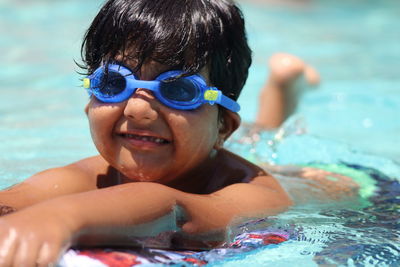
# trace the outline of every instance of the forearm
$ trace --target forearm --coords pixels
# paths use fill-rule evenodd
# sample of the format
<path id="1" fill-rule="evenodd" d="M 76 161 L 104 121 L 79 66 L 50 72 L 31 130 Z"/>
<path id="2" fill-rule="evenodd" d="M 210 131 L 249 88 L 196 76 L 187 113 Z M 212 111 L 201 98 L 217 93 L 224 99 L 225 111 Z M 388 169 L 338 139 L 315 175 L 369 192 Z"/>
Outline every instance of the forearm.
<path id="1" fill-rule="evenodd" d="M 65 197 L 69 199 L 71 204 L 76 210 L 75 216 L 82 218 L 82 224 L 80 227 L 85 228 L 95 226 L 113 226 L 120 225 L 124 226 L 131 225 L 136 225 L 148 222 L 161 217 L 172 211 L 176 203 L 178 191 L 159 184 L 151 183 L 141 183 L 133 183 L 115 186 L 108 188 L 86 192 Z"/>
<path id="2" fill-rule="evenodd" d="M 185 221 L 181 222 L 184 238 L 189 238 L 186 234 L 193 235 L 215 232 L 222 233 L 231 223 L 233 219 L 268 215 L 284 209 L 289 204 L 282 200 L 280 193 L 259 186 L 244 184 L 230 186 L 218 192 L 208 195 L 189 194 L 160 184 L 140 182 L 127 184 L 61 197 L 35 205 L 43 213 L 53 212 L 66 218 L 66 223 L 75 235 L 73 239 L 77 245 L 120 245 L 129 244 L 135 237 L 137 226 L 154 221 L 170 213 L 177 206 L 183 207 L 186 216 Z M 176 220 L 175 216 L 170 216 L 169 220 Z M 171 222 L 177 226 L 177 221 Z"/>
<path id="3" fill-rule="evenodd" d="M 72 221 L 72 230 L 75 234 L 74 239 L 76 245 L 119 245 L 132 244 L 132 240 L 137 236 L 154 236 L 154 228 L 159 228 L 160 223 L 157 219 L 163 218 L 163 224 L 175 225 L 176 230 L 176 219 L 171 212 L 174 208 L 180 195 L 184 193 L 159 184 L 151 183 L 130 183 L 92 191 L 61 197 L 42 204 L 47 206 L 50 205 L 65 213 Z M 147 229 L 143 230 L 143 224 L 151 223 Z"/>
<path id="4" fill-rule="evenodd" d="M 286 209 L 291 203 L 283 191 L 273 190 L 266 187 L 247 184 L 238 184 L 227 187 L 220 191 L 207 195 L 189 194 L 160 184 L 139 182 L 141 183 L 131 183 L 69 196 L 70 200 L 64 202 L 75 207 L 75 217 L 82 218 L 80 228 L 84 229 L 93 227 L 106 226 L 126 226 L 137 225 L 150 222 L 171 212 L 177 205 L 183 208 L 187 216 L 186 221 L 183 225 L 183 230 L 189 233 L 202 233 L 225 228 L 235 219 L 242 217 L 264 216 L 278 213 Z"/>
<path id="5" fill-rule="evenodd" d="M 51 202 L 60 202 L 56 206 L 69 213 L 71 218 L 77 218 L 73 228 L 75 233 L 74 244 L 79 245 L 133 245 L 138 236 L 154 237 L 154 233 L 151 228 L 160 228 L 159 224 L 154 224 L 138 234 L 138 229 L 143 229 L 143 224 L 151 223 L 163 217 L 163 222 L 173 226 L 171 230 L 180 232 L 176 237 L 179 241 L 179 246 L 203 248 L 209 247 L 216 243 L 211 241 L 221 242 L 226 240 L 225 231 L 232 218 L 241 211 L 235 209 L 229 201 L 210 195 L 189 194 L 160 184 L 143 182 L 126 184 L 99 190 L 92 191 L 60 198 Z M 186 216 L 185 221 L 177 222 L 177 218 L 172 212 L 176 206 L 182 207 Z M 207 242 L 198 241 L 203 239 Z M 178 229 L 182 225 L 181 231 Z"/>

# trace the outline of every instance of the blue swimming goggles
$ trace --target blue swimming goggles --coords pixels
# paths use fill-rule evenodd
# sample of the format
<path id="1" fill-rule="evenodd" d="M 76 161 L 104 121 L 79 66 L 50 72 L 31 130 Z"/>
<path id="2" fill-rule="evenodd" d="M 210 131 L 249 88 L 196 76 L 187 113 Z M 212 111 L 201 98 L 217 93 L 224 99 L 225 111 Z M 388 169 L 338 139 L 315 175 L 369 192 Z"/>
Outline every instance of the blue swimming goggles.
<path id="1" fill-rule="evenodd" d="M 135 92 L 137 88 L 143 88 L 152 91 L 156 98 L 165 105 L 171 108 L 182 110 L 193 110 L 205 103 L 213 104 L 216 103 L 234 112 L 238 112 L 240 108 L 239 104 L 233 100 L 223 95 L 221 91 L 214 87 L 209 87 L 202 76 L 197 74 L 174 79 L 173 78 L 185 72 L 176 70 L 163 73 L 156 78 L 156 80 L 150 81 L 140 80 L 136 78 L 132 71 L 122 65 L 114 64 L 110 64 L 99 67 L 94 73 L 83 80 L 84 86 L 88 91 L 90 95 L 94 95 L 98 100 L 108 103 L 116 103 L 125 101 Z"/>

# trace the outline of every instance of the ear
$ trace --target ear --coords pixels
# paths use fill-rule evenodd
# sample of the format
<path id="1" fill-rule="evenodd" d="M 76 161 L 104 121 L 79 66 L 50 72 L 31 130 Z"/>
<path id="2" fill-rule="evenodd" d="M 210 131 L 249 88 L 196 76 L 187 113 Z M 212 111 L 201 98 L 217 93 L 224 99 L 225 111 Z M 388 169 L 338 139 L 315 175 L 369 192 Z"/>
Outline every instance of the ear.
<path id="1" fill-rule="evenodd" d="M 219 127 L 218 137 L 213 149 L 217 149 L 217 150 L 222 148 L 224 143 L 239 126 L 241 122 L 241 119 L 239 114 L 225 109 L 220 109 L 219 112 L 220 112 L 219 119 Z"/>

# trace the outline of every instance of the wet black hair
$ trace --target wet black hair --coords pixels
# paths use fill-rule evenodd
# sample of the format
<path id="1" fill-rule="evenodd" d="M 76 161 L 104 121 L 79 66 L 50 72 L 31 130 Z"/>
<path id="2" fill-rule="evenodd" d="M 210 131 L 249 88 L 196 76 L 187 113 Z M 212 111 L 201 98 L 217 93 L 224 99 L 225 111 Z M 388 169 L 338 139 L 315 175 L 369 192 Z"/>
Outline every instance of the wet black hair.
<path id="1" fill-rule="evenodd" d="M 248 69 L 251 63 L 251 51 L 248 45 L 245 30 L 243 15 L 239 8 L 230 0 L 109 0 L 103 6 L 91 24 L 84 37 L 81 50 L 83 64 L 86 74 L 90 74 L 104 63 L 110 62 L 119 54 L 124 53 L 124 59 L 134 59 L 137 63 L 135 72 L 149 59 L 172 67 L 181 69 L 189 74 L 197 73 L 206 65 L 209 70 L 211 83 L 222 91 L 227 96 L 235 100 L 237 99 L 248 76 Z"/>

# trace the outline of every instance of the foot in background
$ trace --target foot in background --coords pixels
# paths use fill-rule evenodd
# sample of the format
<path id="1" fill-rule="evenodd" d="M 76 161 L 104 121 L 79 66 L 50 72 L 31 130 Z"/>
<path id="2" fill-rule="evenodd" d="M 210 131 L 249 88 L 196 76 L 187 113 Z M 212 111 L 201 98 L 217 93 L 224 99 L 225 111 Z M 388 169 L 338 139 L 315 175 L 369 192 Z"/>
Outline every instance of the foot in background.
<path id="1" fill-rule="evenodd" d="M 282 53 L 275 53 L 269 60 L 269 65 L 270 75 L 266 83 L 262 89 L 260 95 L 259 111 L 256 120 L 256 126 L 267 129 L 273 129 L 278 127 L 294 112 L 297 105 L 298 99 L 304 85 L 304 80 L 307 87 L 319 85 L 320 79 L 318 72 L 312 67 L 299 58 L 293 55 Z"/>

